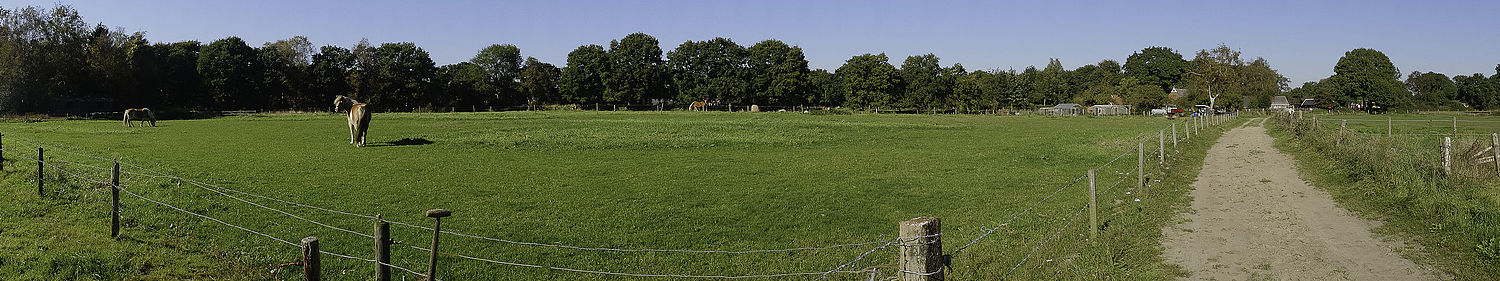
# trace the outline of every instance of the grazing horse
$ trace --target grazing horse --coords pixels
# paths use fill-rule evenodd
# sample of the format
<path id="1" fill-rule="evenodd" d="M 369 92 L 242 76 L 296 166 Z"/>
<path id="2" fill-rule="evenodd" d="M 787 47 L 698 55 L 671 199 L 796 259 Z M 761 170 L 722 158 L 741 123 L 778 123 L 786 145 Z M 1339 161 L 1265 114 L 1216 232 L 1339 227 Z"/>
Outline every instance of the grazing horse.
<path id="1" fill-rule="evenodd" d="M 125 126 L 129 127 L 133 127 L 132 121 L 141 121 L 141 127 L 145 127 L 146 122 L 150 121 L 150 126 L 155 127 L 156 118 L 149 108 L 141 108 L 139 109 L 126 109 L 123 115 L 123 121 Z"/>
<path id="2" fill-rule="evenodd" d="M 362 147 L 365 143 L 366 135 L 371 118 L 371 114 L 366 103 L 360 103 L 353 99 L 342 95 L 337 95 L 334 103 L 336 111 L 348 111 L 348 126 L 351 138 L 351 144 L 354 144 L 358 147 Z"/>
<path id="3" fill-rule="evenodd" d="M 706 111 L 707 99 L 699 101 L 695 101 L 690 104 L 689 110 L 692 111 Z"/>

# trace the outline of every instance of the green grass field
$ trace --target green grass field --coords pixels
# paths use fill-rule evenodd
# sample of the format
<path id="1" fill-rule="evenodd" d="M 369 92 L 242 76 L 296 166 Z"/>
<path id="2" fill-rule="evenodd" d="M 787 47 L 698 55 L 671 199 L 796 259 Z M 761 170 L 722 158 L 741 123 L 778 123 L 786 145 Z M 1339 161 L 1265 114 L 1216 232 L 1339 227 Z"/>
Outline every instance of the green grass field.
<path id="1" fill-rule="evenodd" d="M 1142 117 L 1074 118 L 955 115 L 817 115 L 786 113 L 602 112 L 510 112 L 438 114 L 376 114 L 367 148 L 350 146 L 342 115 L 319 114 L 246 116 L 196 120 L 164 120 L 155 128 L 125 128 L 117 121 L 49 120 L 44 122 L 0 124 L 5 153 L 4 194 L 13 201 L 0 209 L 0 275 L 15 280 L 121 280 L 198 278 L 260 281 L 275 273 L 286 279 L 301 269 L 269 267 L 297 260 L 297 248 L 122 194 L 123 233 L 119 242 L 108 238 L 108 188 L 79 181 L 49 182 L 45 197 L 35 195 L 35 162 L 15 159 L 34 156 L 38 144 L 48 145 L 48 161 L 94 179 L 107 180 L 106 161 L 83 156 L 92 155 L 250 193 L 357 214 L 381 214 L 388 220 L 431 226 L 423 212 L 437 207 L 454 211 L 443 223 L 444 230 L 516 241 L 624 249 L 750 250 L 813 247 L 894 239 L 898 222 L 918 216 L 942 217 L 944 252 L 952 251 L 1081 176 L 1145 140 L 1154 153 L 1157 131 L 1168 127 L 1168 120 Z M 647 274 L 746 275 L 828 271 L 881 244 L 823 250 L 744 254 L 598 251 L 529 246 L 444 235 L 443 252 L 511 262 L 579 269 Z M 293 242 L 308 236 L 320 237 L 323 250 L 369 258 L 373 240 L 309 223 L 170 179 L 133 174 L 150 172 L 126 166 L 125 190 Z M 1010 277 L 1087 276 L 1088 272 L 1155 278 L 1179 273 L 1157 261 L 1154 230 L 1181 201 L 1186 183 L 1159 183 L 1173 188 L 1158 201 L 1130 202 L 1122 189 L 1107 198 L 1116 213 L 1147 208 L 1164 213 L 1131 219 L 1133 232 L 1115 232 L 1108 238 L 1140 244 L 1140 249 L 1105 249 L 1107 257 L 1060 257 L 1077 263 L 1024 266 Z M 1086 186 L 1073 186 L 953 258 L 952 280 L 999 279 L 1086 201 Z M 442 255 L 439 278 L 453 280 L 637 280 L 623 277 L 501 265 Z M 427 254 L 407 246 L 426 247 L 431 231 L 393 225 L 393 264 L 424 272 Z M 370 234 L 371 221 L 229 192 L 246 200 L 341 228 Z M 322 272 L 336 280 L 369 280 L 372 264 L 324 255 Z M 876 251 L 844 271 L 878 270 L 888 278 L 894 271 L 896 246 Z M 1100 171 L 1100 186 L 1133 177 L 1134 154 Z M 1183 146 L 1190 165 L 1211 142 Z M 834 273 L 831 280 L 864 280 L 868 273 Z M 1075 225 L 1059 241 L 1074 241 L 1087 230 Z"/>

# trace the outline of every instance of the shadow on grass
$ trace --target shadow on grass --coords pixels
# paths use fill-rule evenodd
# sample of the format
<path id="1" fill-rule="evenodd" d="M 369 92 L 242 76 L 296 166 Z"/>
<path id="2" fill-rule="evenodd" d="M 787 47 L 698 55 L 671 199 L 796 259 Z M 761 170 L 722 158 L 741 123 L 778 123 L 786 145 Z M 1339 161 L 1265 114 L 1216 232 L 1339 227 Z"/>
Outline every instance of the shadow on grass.
<path id="1" fill-rule="evenodd" d="M 435 142 L 422 138 L 404 138 L 399 140 L 372 144 L 367 146 L 372 147 L 399 146 L 408 146 L 423 145 L 432 144 Z"/>

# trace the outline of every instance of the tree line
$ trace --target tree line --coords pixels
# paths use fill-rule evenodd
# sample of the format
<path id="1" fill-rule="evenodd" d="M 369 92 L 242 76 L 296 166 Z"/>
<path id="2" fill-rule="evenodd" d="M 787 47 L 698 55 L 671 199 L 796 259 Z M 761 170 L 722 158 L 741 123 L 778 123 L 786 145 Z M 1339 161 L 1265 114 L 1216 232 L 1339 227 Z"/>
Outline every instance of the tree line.
<path id="1" fill-rule="evenodd" d="M 1443 73 L 1414 71 L 1408 74 L 1403 83 L 1399 69 L 1380 51 L 1362 48 L 1347 52 L 1336 64 L 1334 75 L 1317 81 L 1307 82 L 1288 93 L 1290 97 L 1315 99 L 1319 107 L 1330 109 L 1345 109 L 1350 108 L 1368 111 L 1437 111 L 1460 110 L 1500 110 L 1500 64 L 1496 68 L 1496 74 L 1487 77 L 1479 73 L 1449 77 Z"/>
<path id="2" fill-rule="evenodd" d="M 142 32 L 128 34 L 101 24 L 89 25 L 70 6 L 58 5 L 51 9 L 32 7 L 0 10 L 0 111 L 11 113 L 69 113 L 116 110 L 127 107 L 222 110 L 255 109 L 326 108 L 334 95 L 347 95 L 384 109 L 589 103 L 680 104 L 702 100 L 732 104 L 842 106 L 860 108 L 946 110 L 1029 109 L 1061 103 L 1135 105 L 1138 110 L 1174 105 L 1210 104 L 1220 108 L 1268 105 L 1270 97 L 1285 92 L 1287 81 L 1264 59 L 1243 60 L 1239 51 L 1223 46 L 1198 51 L 1190 61 L 1171 48 L 1151 47 L 1132 53 L 1123 64 L 1110 59 L 1068 70 L 1055 58 L 1042 68 L 967 70 L 960 64 L 943 65 L 938 55 L 928 54 L 906 57 L 897 68 L 884 53 L 855 55 L 835 70 L 810 69 L 800 47 L 777 40 L 764 40 L 746 47 L 726 38 L 684 42 L 664 53 L 657 39 L 644 33 L 630 34 L 604 45 L 583 45 L 570 52 L 563 67 L 524 56 L 515 45 L 497 44 L 480 49 L 469 61 L 438 66 L 424 49 L 410 42 L 372 44 L 364 39 L 351 47 L 329 46 L 314 47 L 306 37 L 298 36 L 254 46 L 235 36 L 204 43 L 194 41 L 151 43 Z"/>

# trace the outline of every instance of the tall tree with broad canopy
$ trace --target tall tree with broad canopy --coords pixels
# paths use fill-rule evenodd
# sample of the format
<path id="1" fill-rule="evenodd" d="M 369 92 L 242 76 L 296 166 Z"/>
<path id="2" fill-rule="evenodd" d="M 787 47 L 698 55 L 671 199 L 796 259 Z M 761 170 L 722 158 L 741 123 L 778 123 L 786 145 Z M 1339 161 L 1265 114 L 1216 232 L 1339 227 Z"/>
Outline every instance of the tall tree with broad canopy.
<path id="1" fill-rule="evenodd" d="M 838 77 L 834 74 L 822 69 L 817 69 L 809 72 L 807 76 L 809 86 L 812 92 L 810 98 L 810 103 L 827 106 L 844 104 L 844 97 Z"/>
<path id="2" fill-rule="evenodd" d="M 1340 102 L 1339 106 L 1353 102 L 1359 104 L 1363 110 L 1373 112 L 1377 106 L 1386 109 L 1405 104 L 1409 95 L 1400 81 L 1400 72 L 1382 52 L 1373 49 L 1359 48 L 1345 53 L 1335 66 L 1334 70 L 1335 74 L 1327 80 Z"/>
<path id="3" fill-rule="evenodd" d="M 1184 60 L 1182 55 L 1170 48 L 1153 46 L 1144 49 L 1129 56 L 1124 66 L 1124 71 L 1126 75 L 1134 77 L 1142 84 L 1158 86 L 1164 92 L 1168 92 L 1183 79 L 1182 75 L 1188 68 L 1188 62 Z"/>
<path id="4" fill-rule="evenodd" d="M 305 36 L 295 36 L 289 39 L 265 43 L 262 47 L 257 49 L 258 58 L 265 67 L 263 89 L 271 99 L 271 107 L 310 107 L 320 103 L 309 92 L 309 78 L 308 73 L 314 48 Z"/>
<path id="5" fill-rule="evenodd" d="M 750 80 L 755 93 L 752 102 L 776 105 L 791 105 L 807 103 L 814 100 L 809 88 L 807 77 L 809 71 L 808 64 L 800 47 L 792 46 L 778 40 L 764 40 L 749 48 L 748 64 L 752 74 Z"/>
<path id="6" fill-rule="evenodd" d="M 610 70 L 610 62 L 607 51 L 600 45 L 585 45 L 577 48 L 569 53 L 567 59 L 567 64 L 563 69 L 559 84 L 559 92 L 567 102 L 577 103 L 581 104 L 602 102 L 606 87 L 604 81 Z"/>
<path id="7" fill-rule="evenodd" d="M 516 104 L 524 102 L 525 98 L 519 94 L 518 81 L 523 62 L 519 48 L 509 44 L 494 44 L 482 49 L 469 61 L 486 70 L 489 77 L 487 82 L 488 86 L 480 89 L 482 91 L 488 91 L 491 96 L 488 101 L 492 104 Z"/>
<path id="8" fill-rule="evenodd" d="M 482 107 L 491 96 L 481 90 L 488 87 L 490 74 L 481 66 L 468 62 L 461 62 L 456 64 L 445 65 L 438 68 L 435 78 L 435 85 L 447 98 L 451 99 L 451 106 L 464 107 Z"/>
<path id="9" fill-rule="evenodd" d="M 374 106 L 378 108 L 391 108 L 403 110 L 407 110 L 426 105 L 444 106 L 447 102 L 435 99 L 432 95 L 432 82 L 436 72 L 436 66 L 426 51 L 409 42 L 400 43 L 385 43 L 375 49 L 375 71 L 376 77 L 373 81 L 373 94 L 369 101 Z"/>
<path id="10" fill-rule="evenodd" d="M 900 82 L 900 71 L 888 63 L 888 57 L 882 53 L 877 55 L 865 54 L 853 57 L 835 71 L 839 78 L 846 105 L 855 107 L 870 108 L 890 107 L 896 104 L 901 89 L 898 87 Z"/>
<path id="11" fill-rule="evenodd" d="M 666 65 L 671 73 L 677 94 L 675 99 L 680 102 L 690 102 L 704 99 L 735 103 L 745 103 L 750 101 L 747 77 L 748 50 L 729 39 L 720 37 L 705 41 L 687 41 L 668 53 Z"/>
<path id="12" fill-rule="evenodd" d="M 905 92 L 899 102 L 899 106 L 920 108 L 922 109 L 945 108 L 949 93 L 953 91 L 953 78 L 945 73 L 945 69 L 940 66 L 939 58 L 931 53 L 917 56 L 910 56 L 904 62 L 900 70 Z"/>
<path id="13" fill-rule="evenodd" d="M 1441 73 L 1429 72 L 1425 73 L 1414 71 L 1408 75 L 1405 83 L 1407 89 L 1413 96 L 1414 106 L 1422 110 L 1433 110 L 1460 109 L 1463 107 L 1455 100 L 1458 90 L 1458 86 L 1448 76 Z"/>
<path id="14" fill-rule="evenodd" d="M 314 97 L 314 101 L 323 100 L 323 104 L 313 104 L 317 106 L 332 106 L 326 103 L 332 100 L 335 95 L 351 95 L 352 89 L 347 79 L 354 67 L 354 57 L 350 50 L 335 46 L 323 46 L 318 53 L 312 56 L 309 77 L 311 83 L 309 87 L 309 95 Z"/>
<path id="15" fill-rule="evenodd" d="M 251 108 L 264 108 L 269 100 L 260 91 L 263 74 L 263 66 L 258 58 L 256 51 L 238 37 L 229 37 L 214 41 L 201 50 L 197 64 L 197 69 L 201 76 L 206 90 L 218 108 L 234 108 L 238 109 Z"/>
<path id="16" fill-rule="evenodd" d="M 619 40 L 611 41 L 608 55 L 610 59 L 610 71 L 605 80 L 606 90 L 604 96 L 605 102 L 647 103 L 652 99 L 663 99 L 667 96 L 665 81 L 668 79 L 662 59 L 662 52 L 656 38 L 643 33 L 633 33 Z"/>
<path id="17" fill-rule="evenodd" d="M 561 74 L 561 70 L 555 66 L 549 63 L 542 62 L 533 57 L 528 57 L 525 65 L 522 69 L 520 75 L 520 88 L 523 94 L 527 95 L 529 104 L 556 103 L 561 101 L 561 96 L 559 95 L 558 84 Z"/>

